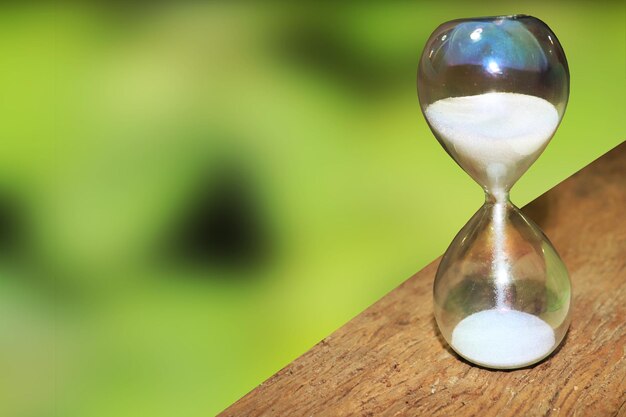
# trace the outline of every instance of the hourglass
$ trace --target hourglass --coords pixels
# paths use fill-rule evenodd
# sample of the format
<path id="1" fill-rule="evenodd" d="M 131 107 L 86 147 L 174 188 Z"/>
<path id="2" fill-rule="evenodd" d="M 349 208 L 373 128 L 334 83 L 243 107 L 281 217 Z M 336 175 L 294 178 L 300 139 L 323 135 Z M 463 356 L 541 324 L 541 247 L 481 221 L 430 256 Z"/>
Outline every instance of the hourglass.
<path id="1" fill-rule="evenodd" d="M 509 190 L 544 150 L 556 130 L 565 111 L 569 92 L 569 74 L 565 55 L 555 35 L 545 23 L 531 16 L 516 15 L 455 20 L 440 25 L 429 38 L 420 60 L 418 74 L 418 93 L 422 111 L 434 135 L 450 156 L 484 189 L 486 201 L 456 236 L 442 258 L 434 283 L 434 305 L 436 321 L 443 337 L 458 354 L 469 361 L 488 368 L 511 369 L 531 365 L 548 356 L 563 341 L 570 319 L 571 285 L 566 268 L 553 246 L 537 225 L 509 201 Z"/>

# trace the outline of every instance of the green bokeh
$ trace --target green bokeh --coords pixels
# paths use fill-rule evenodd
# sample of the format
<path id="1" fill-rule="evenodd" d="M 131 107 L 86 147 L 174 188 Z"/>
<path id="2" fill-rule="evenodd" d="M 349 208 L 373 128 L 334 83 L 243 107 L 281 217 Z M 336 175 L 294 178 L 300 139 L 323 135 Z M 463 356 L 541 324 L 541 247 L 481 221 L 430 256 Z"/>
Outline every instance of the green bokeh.
<path id="1" fill-rule="evenodd" d="M 442 21 L 462 17 L 524 13 L 544 19 L 558 36 L 568 57 L 571 74 L 571 98 L 563 123 L 546 151 L 513 190 L 513 200 L 521 206 L 625 140 L 624 101 L 626 94 L 626 10 L 622 2 L 523 2 L 472 2 L 451 1 L 308 7 L 234 5 L 186 6 L 11 6 L 0 14 L 2 116 L 0 164 L 0 196 L 16 204 L 23 219 L 24 244 L 2 255 L 0 266 L 0 370 L 0 416 L 194 416 L 216 414 L 438 256 L 482 202 L 482 191 L 444 153 L 426 126 L 417 103 L 415 80 L 417 60 L 429 33 Z M 239 266 L 181 261 L 166 242 L 200 188 L 214 186 L 224 165 L 232 166 L 245 180 L 250 204 L 264 231 L 262 261 Z"/>

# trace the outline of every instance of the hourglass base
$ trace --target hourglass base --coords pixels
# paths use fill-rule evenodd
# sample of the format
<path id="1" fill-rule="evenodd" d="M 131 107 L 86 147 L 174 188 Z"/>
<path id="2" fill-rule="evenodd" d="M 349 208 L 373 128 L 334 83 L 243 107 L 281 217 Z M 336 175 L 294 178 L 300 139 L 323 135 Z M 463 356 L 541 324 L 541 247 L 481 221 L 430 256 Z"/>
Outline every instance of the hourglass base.
<path id="1" fill-rule="evenodd" d="M 551 353 L 561 342 L 568 328 L 571 288 L 566 268 L 550 242 L 536 225 L 507 200 L 496 201 L 491 198 L 470 220 L 455 238 L 442 259 L 434 283 L 435 316 L 441 333 L 455 351 L 469 361 L 488 368 L 511 369 L 528 366 L 540 361 Z"/>

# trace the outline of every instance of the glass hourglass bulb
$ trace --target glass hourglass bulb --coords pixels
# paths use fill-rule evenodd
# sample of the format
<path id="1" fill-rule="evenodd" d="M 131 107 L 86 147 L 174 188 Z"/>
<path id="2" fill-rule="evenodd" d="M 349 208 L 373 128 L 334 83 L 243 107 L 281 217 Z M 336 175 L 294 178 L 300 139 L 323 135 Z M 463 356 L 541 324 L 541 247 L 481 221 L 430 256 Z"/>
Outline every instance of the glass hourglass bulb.
<path id="1" fill-rule="evenodd" d="M 440 25 L 429 38 L 420 60 L 418 72 L 418 94 L 422 111 L 434 135 L 447 152 L 485 191 L 485 203 L 459 232 L 442 258 L 434 283 L 434 306 L 437 323 L 444 338 L 459 355 L 476 364 L 490 368 L 511 369 L 531 365 L 548 356 L 562 341 L 568 328 L 571 297 L 571 285 L 566 268 L 553 246 L 537 225 L 509 201 L 509 190 L 544 150 L 557 128 L 565 110 L 569 92 L 569 73 L 565 55 L 556 37 L 546 24 L 535 17 L 516 15 L 455 20 Z"/>

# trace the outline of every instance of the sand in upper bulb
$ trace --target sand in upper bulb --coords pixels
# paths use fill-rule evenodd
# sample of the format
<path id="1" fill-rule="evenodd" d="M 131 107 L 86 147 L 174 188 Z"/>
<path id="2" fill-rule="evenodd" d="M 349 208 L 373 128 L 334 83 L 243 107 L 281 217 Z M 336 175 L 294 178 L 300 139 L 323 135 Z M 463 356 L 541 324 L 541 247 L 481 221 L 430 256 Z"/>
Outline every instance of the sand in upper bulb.
<path id="1" fill-rule="evenodd" d="M 479 95 L 447 98 L 437 101 L 426 108 L 425 114 L 432 127 L 443 141 L 458 155 L 459 162 L 472 170 L 489 174 L 495 170 L 512 169 L 521 160 L 538 153 L 550 139 L 558 126 L 559 118 L 557 109 L 549 102 L 539 97 L 523 94 L 503 92 L 494 92 Z"/>
<path id="2" fill-rule="evenodd" d="M 550 325 L 534 315 L 519 311 L 491 309 L 472 314 L 461 321 L 453 330 L 451 344 L 455 351 L 472 362 L 483 366 L 495 368 L 517 368 L 533 364 L 547 356 L 553 349 L 555 345 L 555 337 L 554 332 Z"/>

